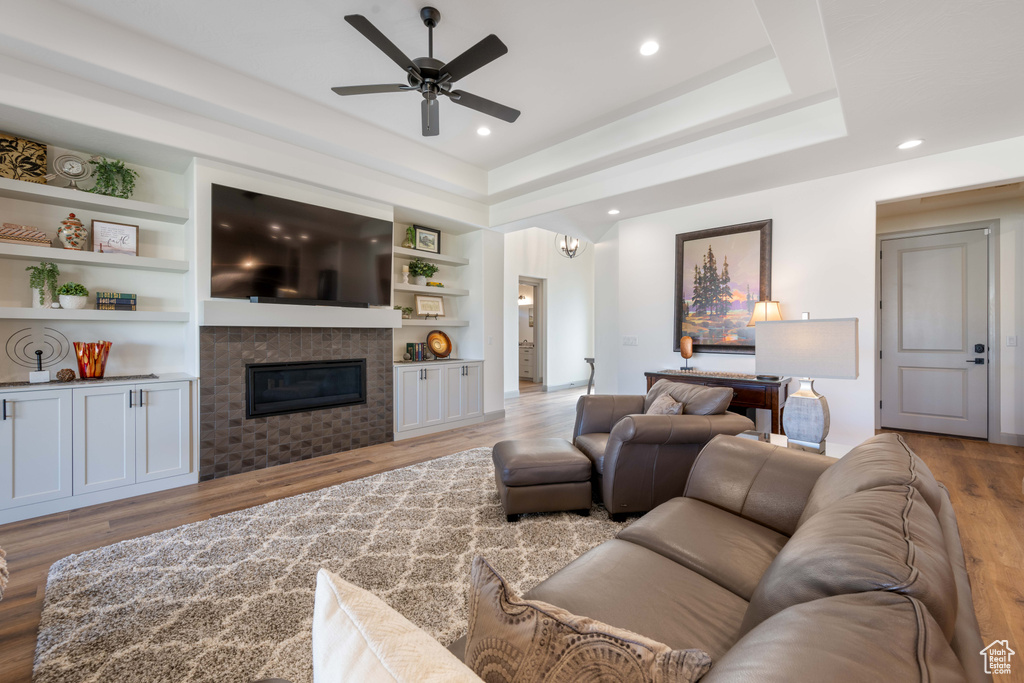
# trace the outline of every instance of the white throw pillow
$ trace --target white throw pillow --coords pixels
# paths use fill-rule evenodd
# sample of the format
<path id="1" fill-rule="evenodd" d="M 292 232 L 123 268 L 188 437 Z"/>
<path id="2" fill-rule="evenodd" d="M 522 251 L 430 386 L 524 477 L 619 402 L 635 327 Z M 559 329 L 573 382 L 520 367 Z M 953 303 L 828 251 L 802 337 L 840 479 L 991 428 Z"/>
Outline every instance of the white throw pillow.
<path id="1" fill-rule="evenodd" d="M 349 681 L 413 683 L 481 683 L 481 679 L 437 641 L 371 593 L 345 581 L 335 574 L 320 568 L 317 577 L 312 635 L 314 682 L 319 683 Z"/>

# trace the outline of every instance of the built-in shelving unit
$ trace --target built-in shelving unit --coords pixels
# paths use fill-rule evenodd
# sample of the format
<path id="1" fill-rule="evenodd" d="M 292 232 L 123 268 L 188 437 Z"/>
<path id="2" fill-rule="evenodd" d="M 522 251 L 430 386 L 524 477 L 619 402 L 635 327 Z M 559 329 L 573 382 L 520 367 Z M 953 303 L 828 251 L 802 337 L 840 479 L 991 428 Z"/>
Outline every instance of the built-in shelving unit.
<path id="1" fill-rule="evenodd" d="M 439 265 L 443 265 L 456 267 L 469 265 L 470 261 L 465 258 L 432 253 L 398 246 L 394 246 L 394 256 L 396 259 L 409 260 L 414 260 L 418 258 Z"/>
<path id="2" fill-rule="evenodd" d="M 436 320 L 432 319 L 422 320 L 424 319 L 406 319 L 402 320 L 402 327 L 430 327 L 434 328 L 451 327 L 468 327 L 469 321 L 454 319 L 440 318 Z"/>
<path id="3" fill-rule="evenodd" d="M 44 261 L 129 269 L 184 273 L 189 272 L 190 266 L 187 261 L 116 254 L 60 249 L 49 247 L 0 243 L 0 258 L 33 261 Z"/>
<path id="4" fill-rule="evenodd" d="M 190 318 L 189 312 L 183 311 L 122 311 L 79 309 L 28 308 L 20 307 L 0 307 L 0 319 L 48 320 L 65 321 L 98 321 L 121 322 L 187 322 Z"/>
<path id="5" fill-rule="evenodd" d="M 423 286 L 399 283 L 394 283 L 394 291 L 399 292 L 406 292 L 433 295 L 436 296 L 453 296 L 460 297 L 469 295 L 469 290 L 449 287 L 439 287 Z"/>
<path id="6" fill-rule="evenodd" d="M 0 178 L 0 198 L 16 199 L 80 210 L 90 210 L 129 217 L 156 220 L 179 224 L 183 224 L 189 220 L 189 211 L 183 208 L 162 205 L 95 194 L 80 190 L 76 190 L 5 178 Z"/>

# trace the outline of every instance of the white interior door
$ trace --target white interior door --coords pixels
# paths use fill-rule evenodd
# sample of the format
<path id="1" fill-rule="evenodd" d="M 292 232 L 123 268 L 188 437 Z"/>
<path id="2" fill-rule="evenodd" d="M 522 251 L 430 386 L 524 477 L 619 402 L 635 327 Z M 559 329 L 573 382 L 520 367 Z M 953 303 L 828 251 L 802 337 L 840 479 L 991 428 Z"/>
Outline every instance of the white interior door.
<path id="1" fill-rule="evenodd" d="M 882 241 L 881 283 L 882 289 L 881 427 L 904 429 L 980 438 L 988 437 L 988 280 L 987 235 L 984 229 Z"/>
<path id="2" fill-rule="evenodd" d="M 136 385 L 138 404 L 135 410 L 136 432 L 136 483 L 188 473 L 190 469 L 190 390 L 188 381 Z"/>

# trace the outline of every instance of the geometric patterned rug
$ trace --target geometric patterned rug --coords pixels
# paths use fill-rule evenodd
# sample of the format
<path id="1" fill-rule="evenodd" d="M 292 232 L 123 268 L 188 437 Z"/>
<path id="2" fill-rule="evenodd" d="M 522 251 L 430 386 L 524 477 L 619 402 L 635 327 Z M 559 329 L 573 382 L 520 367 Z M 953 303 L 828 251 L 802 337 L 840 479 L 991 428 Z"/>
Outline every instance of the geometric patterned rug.
<path id="1" fill-rule="evenodd" d="M 50 568 L 38 637 L 33 679 L 37 682 L 175 681 L 246 682 L 273 675 L 298 683 L 312 682 L 311 631 L 316 571 L 323 566 L 377 595 L 446 646 L 466 630 L 466 601 L 472 557 L 482 554 L 521 594 L 584 552 L 612 537 L 625 525 L 611 522 L 603 508 L 593 508 L 589 518 L 570 513 L 525 515 L 515 524 L 506 523 L 495 489 L 490 448 L 478 448 L 63 558 Z"/>

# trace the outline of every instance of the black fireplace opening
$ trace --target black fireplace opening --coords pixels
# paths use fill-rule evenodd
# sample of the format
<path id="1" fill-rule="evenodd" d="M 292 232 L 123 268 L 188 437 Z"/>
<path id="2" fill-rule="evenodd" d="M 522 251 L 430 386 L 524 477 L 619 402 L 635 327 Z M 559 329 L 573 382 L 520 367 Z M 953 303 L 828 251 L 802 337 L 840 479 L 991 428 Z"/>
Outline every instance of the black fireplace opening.
<path id="1" fill-rule="evenodd" d="M 246 364 L 246 418 L 251 418 L 315 410 L 366 403 L 366 359 L 342 360 L 301 362 Z"/>

